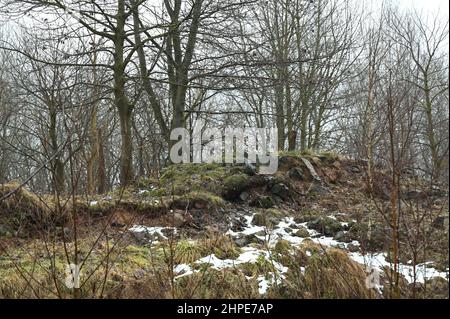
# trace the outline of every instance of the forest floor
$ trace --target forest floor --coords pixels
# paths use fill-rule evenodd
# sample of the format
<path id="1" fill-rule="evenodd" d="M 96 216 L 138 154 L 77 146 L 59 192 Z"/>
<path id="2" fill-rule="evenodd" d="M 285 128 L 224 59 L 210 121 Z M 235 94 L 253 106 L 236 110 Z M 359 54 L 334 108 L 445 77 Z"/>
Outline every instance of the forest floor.
<path id="1" fill-rule="evenodd" d="M 217 164 L 189 164 L 173 165 L 165 169 L 159 179 L 144 179 L 125 189 L 117 189 L 105 195 L 87 195 L 65 198 L 34 194 L 23 188 L 0 204 L 0 298 L 56 298 L 61 297 L 108 298 L 415 298 L 448 298 L 449 249 L 448 236 L 448 190 L 427 183 L 409 171 L 402 174 L 402 188 L 399 195 L 399 257 L 398 280 L 393 271 L 391 214 L 389 176 L 379 168 L 374 171 L 372 193 L 367 190 L 366 162 L 342 157 L 332 153 L 284 153 L 279 160 L 280 167 L 275 175 L 259 175 L 251 165 L 225 166 Z M 80 289 L 67 288 L 68 264 L 77 264 L 80 269 Z M 0 186 L 0 197 L 18 186 L 14 184 Z"/>

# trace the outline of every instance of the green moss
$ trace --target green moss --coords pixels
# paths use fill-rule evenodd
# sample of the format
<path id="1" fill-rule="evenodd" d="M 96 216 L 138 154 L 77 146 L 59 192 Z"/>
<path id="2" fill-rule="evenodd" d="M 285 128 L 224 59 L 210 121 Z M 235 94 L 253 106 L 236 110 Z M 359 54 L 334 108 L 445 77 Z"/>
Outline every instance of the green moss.
<path id="1" fill-rule="evenodd" d="M 307 223 L 307 227 L 311 229 L 313 229 L 327 236 L 333 236 L 338 232 L 343 230 L 343 226 L 336 220 L 332 218 L 328 217 L 320 217 Z"/>
<path id="2" fill-rule="evenodd" d="M 121 200 L 121 201 L 125 200 L 129 200 L 133 198 L 134 198 L 133 193 L 134 189 L 129 187 L 125 188 L 119 187 L 107 193 L 106 195 L 110 196 L 113 200 L 111 201 L 116 201 Z"/>
<path id="3" fill-rule="evenodd" d="M 318 155 L 321 160 L 327 162 L 331 162 L 335 161 L 339 159 L 339 155 L 337 153 L 330 151 L 325 151 L 318 154 Z"/>
<path id="4" fill-rule="evenodd" d="M 141 177 L 136 181 L 135 186 L 139 188 L 148 188 L 153 185 L 158 185 L 159 182 L 158 181 L 156 178 L 148 177 L 150 178 L 145 178 Z"/>
<path id="5" fill-rule="evenodd" d="M 224 205 L 224 200 L 220 197 L 209 192 L 203 191 L 194 191 L 182 196 L 183 199 L 186 199 L 191 201 L 192 202 L 202 202 L 206 203 L 209 207 L 219 207 Z"/>
<path id="6" fill-rule="evenodd" d="M 229 176 L 225 178 L 224 183 L 224 187 L 228 189 L 233 189 L 241 187 L 244 184 L 246 184 L 250 177 L 248 175 L 242 174 L 237 174 L 235 175 Z"/>
<path id="7" fill-rule="evenodd" d="M 223 189 L 221 193 L 224 198 L 231 200 L 237 199 L 239 196 L 250 184 L 251 177 L 245 174 L 244 174 L 238 173 L 240 174 L 233 175 L 226 177 L 223 181 Z"/>
<path id="8" fill-rule="evenodd" d="M 301 151 L 297 150 L 291 151 L 282 151 L 278 154 L 281 156 L 285 156 L 298 158 L 305 157 L 316 157 L 321 154 L 312 149 L 308 149 Z"/>
<path id="9" fill-rule="evenodd" d="M 271 208 L 264 210 L 264 213 L 266 216 L 278 218 L 282 217 L 287 216 L 287 213 L 284 211 L 279 210 L 277 209 Z"/>
<path id="10" fill-rule="evenodd" d="M 123 253 L 124 258 L 122 261 L 123 266 L 128 264 L 126 263 L 131 263 L 135 266 L 142 268 L 149 266 L 150 260 L 150 252 L 149 248 L 131 245 L 128 245 L 124 250 L 124 255 Z"/>
<path id="11" fill-rule="evenodd" d="M 165 168 L 159 182 L 159 188 L 166 189 L 166 195 L 179 195 L 191 191 L 209 191 L 216 194 L 220 194 L 222 181 L 227 176 L 227 171 L 225 167 L 220 164 L 212 163 L 203 163 L 199 164 L 191 163 L 179 164 L 169 166 Z"/>
<path id="12" fill-rule="evenodd" d="M 339 159 L 339 155 L 333 152 L 327 151 L 316 151 L 312 149 L 306 149 L 308 150 L 300 151 L 288 151 L 280 152 L 280 156 L 295 158 L 296 159 L 305 158 L 317 165 L 321 165 L 322 162 L 327 163 L 334 162 L 334 161 Z M 303 163 L 299 162 L 300 165 L 303 166 Z"/>
<path id="13" fill-rule="evenodd" d="M 148 197 L 159 197 L 166 196 L 170 195 L 170 192 L 165 188 L 154 188 L 156 189 L 149 190 L 144 193 L 145 196 Z"/>
<path id="14" fill-rule="evenodd" d="M 261 226 L 272 227 L 275 222 L 276 224 L 278 220 L 283 217 L 286 216 L 286 213 L 282 211 L 275 209 L 265 209 L 259 210 L 258 208 L 257 213 L 254 214 L 254 215 L 251 223 L 257 226 Z"/>
<path id="15" fill-rule="evenodd" d="M 94 213 L 97 212 L 105 212 L 111 209 L 115 206 L 116 206 L 116 203 L 113 201 L 97 200 L 99 201 L 96 201 L 95 205 L 87 204 L 87 211 L 90 212 Z"/>
<path id="16" fill-rule="evenodd" d="M 280 151 L 279 154 L 280 157 L 289 157 L 300 158 L 302 156 L 302 152 L 298 151 Z"/>

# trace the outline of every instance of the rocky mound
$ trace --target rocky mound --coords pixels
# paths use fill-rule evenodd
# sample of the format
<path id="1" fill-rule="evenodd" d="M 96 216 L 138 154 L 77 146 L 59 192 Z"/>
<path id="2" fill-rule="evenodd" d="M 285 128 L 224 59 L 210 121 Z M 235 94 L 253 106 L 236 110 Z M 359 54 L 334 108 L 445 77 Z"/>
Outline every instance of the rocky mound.
<path id="1" fill-rule="evenodd" d="M 387 297 L 389 293 L 390 255 L 390 228 L 385 218 L 389 207 L 389 177 L 379 168 L 374 177 L 374 194 L 368 194 L 365 162 L 341 157 L 332 153 L 314 154 L 287 153 L 280 156 L 278 172 L 274 175 L 259 175 L 252 165 L 230 166 L 215 164 L 190 164 L 174 165 L 165 169 L 159 179 L 142 179 L 132 187 L 117 190 L 105 195 L 77 197 L 75 205 L 67 205 L 66 212 L 75 209 L 78 215 L 78 239 L 99 242 L 92 239 L 93 232 L 107 233 L 109 238 L 126 245 L 119 264 L 131 259 L 131 264 L 126 265 L 126 270 L 114 271 L 111 279 L 118 290 L 110 290 L 110 297 L 173 297 L 174 292 L 179 297 L 220 297 L 251 298 L 261 296 L 277 298 L 362 298 Z M 413 285 L 414 296 L 430 294 L 422 287 L 434 287 L 442 295 L 443 280 L 448 277 L 448 242 L 443 234 L 448 232 L 448 205 L 447 192 L 440 188 L 430 188 L 425 181 L 407 171 L 403 179 L 401 197 L 400 267 L 402 295 L 410 297 Z M 54 199 L 46 201 L 23 189 L 0 206 L 2 218 L 20 210 L 27 216 L 42 216 L 54 213 Z M 378 284 L 368 290 L 366 283 L 368 272 L 374 269 L 382 274 Z M 411 250 L 413 240 L 422 240 L 421 248 L 426 254 Z M 177 289 L 167 286 L 167 282 L 175 282 Z M 417 225 L 417 216 L 427 216 Z M 13 230 L 16 224 L 3 224 Z M 235 289 L 238 284 L 247 288 L 243 290 Z M 63 230 L 56 231 L 66 234 L 67 222 Z M 194 284 L 199 290 L 189 291 Z M 412 231 L 419 225 L 420 232 Z M 62 237 L 71 242 L 71 237 Z M 138 264 L 139 270 L 131 265 Z"/>

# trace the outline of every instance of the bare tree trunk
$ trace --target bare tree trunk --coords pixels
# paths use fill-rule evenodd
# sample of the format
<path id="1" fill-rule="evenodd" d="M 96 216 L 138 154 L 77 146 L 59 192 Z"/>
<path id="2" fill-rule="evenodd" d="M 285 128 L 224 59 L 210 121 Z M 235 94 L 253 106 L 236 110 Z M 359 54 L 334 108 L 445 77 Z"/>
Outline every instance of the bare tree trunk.
<path id="1" fill-rule="evenodd" d="M 160 127 L 161 131 L 165 138 L 168 143 L 169 141 L 169 131 L 165 120 L 162 111 L 161 104 L 158 99 L 151 83 L 148 72 L 143 44 L 141 39 L 140 30 L 140 25 L 139 12 L 137 7 L 133 13 L 133 23 L 135 35 L 135 43 L 139 61 L 140 76 L 142 81 L 143 87 L 149 98 L 150 104 L 154 114 L 157 122 Z"/>
<path id="2" fill-rule="evenodd" d="M 188 75 L 189 69 L 193 56 L 196 43 L 203 0 L 195 0 L 192 6 L 192 20 L 189 30 L 187 42 L 183 54 L 181 37 L 179 27 L 179 17 L 182 1 L 178 0 L 174 0 L 174 6 L 172 7 L 168 0 L 165 0 L 164 3 L 171 19 L 171 26 L 169 30 L 170 33 L 167 38 L 166 53 L 168 57 L 168 75 L 170 83 L 170 88 L 173 116 L 171 124 L 171 128 L 186 128 L 186 123 L 185 110 L 186 96 L 188 85 Z M 171 140 L 170 147 L 176 142 Z"/>
<path id="3" fill-rule="evenodd" d="M 99 90 L 97 80 L 97 70 L 95 66 L 97 62 L 97 52 L 95 49 L 93 54 L 92 64 L 94 65 L 93 72 L 93 83 L 94 87 L 92 97 L 92 110 L 90 115 L 89 128 L 90 152 L 89 157 L 87 163 L 87 192 L 91 194 L 95 193 L 97 184 L 95 170 L 98 166 L 99 148 L 99 141 L 97 124 L 98 108 L 98 94 Z M 95 38 L 94 40 L 94 46 L 95 44 Z"/>
<path id="4" fill-rule="evenodd" d="M 131 183 L 134 178 L 133 164 L 132 159 L 132 143 L 131 114 L 131 110 L 127 107 L 122 106 L 119 110 L 120 123 L 121 141 L 121 146 L 120 169 L 120 177 L 121 185 L 125 186 Z"/>
<path id="5" fill-rule="evenodd" d="M 98 169 L 97 173 L 98 183 L 98 190 L 97 190 L 99 194 L 105 193 L 108 189 L 107 185 L 106 168 L 105 170 L 106 165 L 105 163 L 104 148 L 102 135 L 102 131 L 99 127 L 98 131 L 98 135 L 97 133 L 99 143 L 98 144 L 99 146 L 98 151 Z"/>
<path id="6" fill-rule="evenodd" d="M 371 49 L 369 55 L 369 61 L 368 88 L 368 94 L 366 115 L 367 135 L 367 155 L 368 163 L 367 167 L 368 185 L 368 189 L 371 197 L 373 193 L 373 148 L 374 144 L 373 137 L 373 115 L 374 93 L 374 89 L 375 67 L 372 61 L 372 54 L 376 54 Z"/>
<path id="7" fill-rule="evenodd" d="M 283 78 L 283 73 L 279 66 L 277 66 L 277 72 L 275 88 L 275 101 L 276 117 L 276 121 L 278 137 L 278 150 L 283 151 L 284 149 L 285 139 L 284 106 L 284 95 L 282 82 Z"/>
<path id="8" fill-rule="evenodd" d="M 436 140 L 434 129 L 435 122 L 434 121 L 432 111 L 432 104 L 429 86 L 428 75 L 425 71 L 423 80 L 424 82 L 424 90 L 423 88 L 425 99 L 425 104 L 426 126 L 426 135 L 428 140 L 432 163 L 432 171 L 431 173 L 433 180 L 438 180 L 441 170 L 441 161 L 439 156 L 438 147 Z"/>
<path id="9" fill-rule="evenodd" d="M 92 113 L 89 124 L 90 151 L 89 157 L 87 163 L 87 193 L 91 194 L 95 193 L 96 189 L 95 167 L 98 165 L 98 148 L 99 148 L 98 144 L 97 115 L 97 110 L 95 105 L 92 111 Z"/>
<path id="10" fill-rule="evenodd" d="M 398 219 L 399 213 L 398 209 L 399 181 L 399 172 L 398 174 L 400 160 L 396 155 L 396 149 L 399 142 L 396 135 L 396 121 L 394 99 L 393 101 L 391 82 L 391 75 L 389 72 L 389 80 L 387 96 L 387 113 L 388 121 L 389 141 L 390 163 L 392 172 L 391 173 L 390 205 L 391 248 L 393 268 L 391 272 L 391 280 L 392 298 L 400 298 L 398 269 L 399 259 L 398 234 L 399 230 Z"/>
<path id="11" fill-rule="evenodd" d="M 52 171 L 55 189 L 56 193 L 60 194 L 65 192 L 65 179 L 64 164 L 62 160 L 60 155 L 57 155 L 52 162 Z M 50 118 L 49 135 L 52 154 L 54 154 L 58 151 L 59 145 L 58 146 L 56 127 L 57 113 L 53 106 L 50 110 Z"/>
<path id="12" fill-rule="evenodd" d="M 308 125 L 308 119 L 309 109 L 307 99 L 304 95 L 305 93 L 300 93 L 304 96 L 302 96 L 300 104 L 301 108 L 300 113 L 300 150 L 303 151 L 307 149 L 307 145 Z"/>
<path id="13" fill-rule="evenodd" d="M 124 52 L 125 30 L 125 23 L 126 19 L 125 10 L 125 0 L 118 0 L 117 25 L 116 25 L 114 64 L 114 91 L 115 103 L 120 119 L 121 144 L 120 165 L 120 181 L 122 186 L 125 186 L 131 183 L 134 178 L 132 154 L 132 133 L 131 120 L 133 108 L 126 95 L 125 88 L 125 73 Z"/>

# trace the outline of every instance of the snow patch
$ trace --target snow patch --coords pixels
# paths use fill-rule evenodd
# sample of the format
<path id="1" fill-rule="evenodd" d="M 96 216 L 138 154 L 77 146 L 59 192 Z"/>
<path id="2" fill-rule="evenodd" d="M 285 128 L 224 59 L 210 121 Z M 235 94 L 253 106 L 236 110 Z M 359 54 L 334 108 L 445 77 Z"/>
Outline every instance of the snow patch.
<path id="1" fill-rule="evenodd" d="M 153 226 L 154 227 L 139 225 L 134 225 L 128 230 L 132 232 L 139 233 L 144 232 L 149 235 L 157 234 L 162 237 L 160 238 L 167 239 L 167 237 L 163 234 L 162 230 L 167 229 L 172 229 L 175 233 L 176 231 L 176 229 L 171 227 L 167 227 Z"/>

